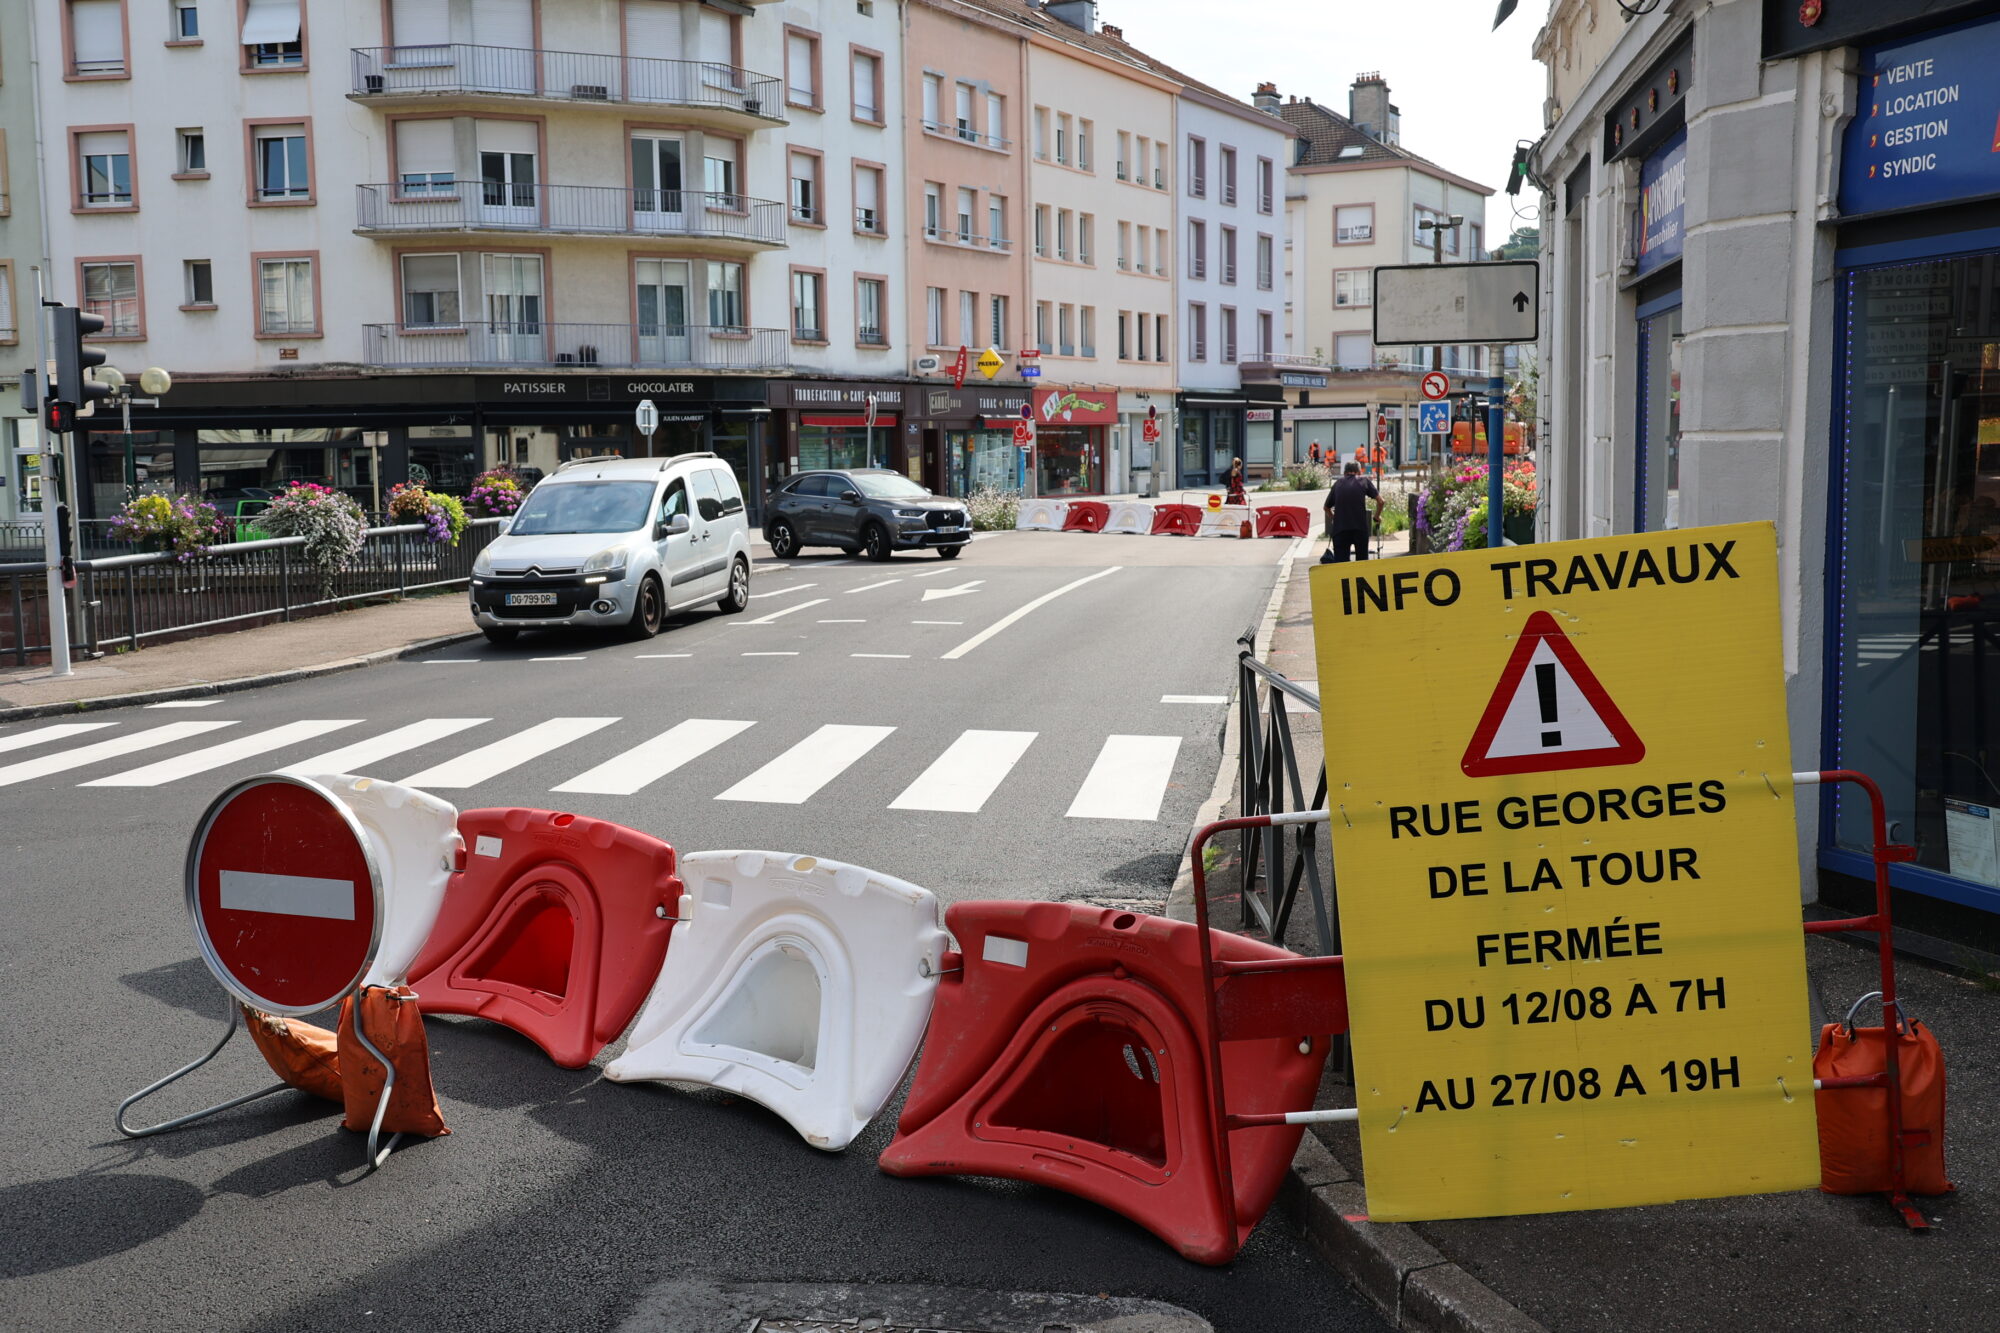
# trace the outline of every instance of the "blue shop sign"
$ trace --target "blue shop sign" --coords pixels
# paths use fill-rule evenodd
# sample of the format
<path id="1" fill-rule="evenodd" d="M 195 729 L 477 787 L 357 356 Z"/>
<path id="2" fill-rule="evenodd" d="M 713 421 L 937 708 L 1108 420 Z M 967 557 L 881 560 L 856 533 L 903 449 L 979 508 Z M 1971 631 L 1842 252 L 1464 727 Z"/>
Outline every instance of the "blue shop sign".
<path id="1" fill-rule="evenodd" d="M 1839 202 L 1844 215 L 1861 215 L 2000 194 L 2000 77 L 2000 22 L 1982 22 L 1864 49 L 1861 62 L 1857 114 L 1845 134 Z"/>
<path id="2" fill-rule="evenodd" d="M 1647 274 L 1683 256 L 1686 185 L 1686 130 L 1677 131 L 1659 150 L 1647 158 L 1642 165 L 1636 270 L 1640 274 Z"/>

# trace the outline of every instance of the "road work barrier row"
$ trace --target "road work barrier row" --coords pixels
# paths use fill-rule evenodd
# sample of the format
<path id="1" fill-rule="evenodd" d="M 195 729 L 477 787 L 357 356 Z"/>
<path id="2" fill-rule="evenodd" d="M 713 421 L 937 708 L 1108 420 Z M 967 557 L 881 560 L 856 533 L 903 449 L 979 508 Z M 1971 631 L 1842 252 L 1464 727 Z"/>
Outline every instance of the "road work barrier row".
<path id="1" fill-rule="evenodd" d="M 1305 506 L 1252 506 L 1226 504 L 1222 495 L 1210 495 L 1206 505 L 1123 501 L 1114 504 L 1102 501 L 1024 498 L 1018 504 L 1016 530 L 1244 538 L 1306 536 L 1312 532 L 1312 514 Z"/>
<path id="2" fill-rule="evenodd" d="M 929 890 L 873 870 L 811 855 L 737 849 L 688 854 L 638 829 L 564 812 L 515 807 L 464 811 L 412 788 L 345 774 L 253 777 L 228 788 L 199 819 L 188 853 L 185 894 L 203 960 L 231 998 L 227 1029 L 210 1052 L 121 1102 L 115 1124 L 127 1137 L 149 1137 L 290 1087 L 344 1106 L 344 1128 L 368 1134 L 364 1169 L 382 1166 L 401 1134 L 448 1134 L 432 1085 L 423 1012 L 478 1016 L 523 1034 L 562 1068 L 584 1068 L 623 1034 L 627 1048 L 604 1069 L 610 1081 L 691 1083 L 730 1091 L 779 1115 L 814 1149 L 842 1151 L 882 1112 L 914 1062 L 915 1078 L 879 1168 L 890 1175 L 975 1174 L 1040 1183 L 1124 1214 L 1197 1263 L 1231 1261 L 1270 1206 L 1307 1125 L 1356 1115 L 1313 1105 L 1333 1039 L 1348 1030 L 1345 964 L 1210 928 L 1203 862 L 1207 840 L 1224 831 L 1328 822 L 1326 809 L 1246 816 L 1200 829 L 1191 846 L 1197 920 L 1188 922 L 1078 903 L 995 901 L 940 904 Z M 1942 1062 L 1898 1011 L 1885 942 L 1883 1007 L 1902 1043 L 1850 1024 L 1830 1036 L 1826 1090 L 1859 1089 L 1843 1123 L 1841 1185 L 1890 1191 L 1907 1211 L 1907 1191 L 1942 1182 Z M 128 1126 L 130 1108 L 215 1058 L 242 1023 L 281 1082 L 153 1126 Z M 1888 930 L 1886 898 L 1872 918 L 1817 927 Z M 339 1004 L 333 1032 L 302 1019 Z"/>

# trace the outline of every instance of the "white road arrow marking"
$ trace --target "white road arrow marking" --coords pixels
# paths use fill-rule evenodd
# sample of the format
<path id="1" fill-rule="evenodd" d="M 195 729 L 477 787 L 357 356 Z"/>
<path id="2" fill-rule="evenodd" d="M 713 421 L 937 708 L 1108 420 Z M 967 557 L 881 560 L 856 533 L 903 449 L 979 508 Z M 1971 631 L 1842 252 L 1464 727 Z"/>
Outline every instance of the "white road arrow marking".
<path id="1" fill-rule="evenodd" d="M 984 580 L 974 580 L 955 587 L 926 589 L 922 598 L 923 602 L 953 597 L 978 591 Z"/>

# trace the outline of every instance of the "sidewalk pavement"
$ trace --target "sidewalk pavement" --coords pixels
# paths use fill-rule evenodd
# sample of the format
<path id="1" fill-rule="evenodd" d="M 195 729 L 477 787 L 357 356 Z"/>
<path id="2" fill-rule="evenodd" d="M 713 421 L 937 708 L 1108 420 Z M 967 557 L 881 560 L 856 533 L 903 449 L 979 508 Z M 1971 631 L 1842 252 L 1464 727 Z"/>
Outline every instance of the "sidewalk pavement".
<path id="1" fill-rule="evenodd" d="M 1280 1203 L 1323 1254 L 1403 1328 L 1562 1333 L 1666 1333 L 1696 1327 L 1767 1330 L 1865 1328 L 1972 1332 L 2000 1326 L 2000 1084 L 2000 975 L 1963 976 L 1904 959 L 1896 975 L 1905 1010 L 1928 1025 L 1941 1041 L 1948 1077 L 1946 1158 L 1956 1195 L 1916 1201 L 1934 1225 L 1929 1234 L 1911 1234 L 1880 1196 L 1839 1197 L 1808 1191 L 1600 1211 L 1403 1224 L 1368 1222 L 1357 1127 L 1350 1124 L 1320 1126 L 1305 1140 Z M 1874 942 L 1816 935 L 1806 945 L 1813 1041 L 1822 1023 L 1840 1021 L 1854 1000 L 1877 987 Z M 1300 552 L 1260 643 L 1262 659 L 1293 680 L 1317 678 L 1307 576 L 1319 544 Z M 1398 702 L 1370 689 L 1365 710 L 1343 710 L 1343 725 L 1366 727 L 1393 744 Z M 1219 927 L 1240 926 L 1238 867 L 1223 865 L 1211 879 L 1211 904 Z M 1289 718 L 1308 784 L 1320 758 L 1320 716 L 1299 708 Z M 1309 952 L 1311 907 L 1302 892 L 1287 941 Z M 1321 1106 L 1354 1106 L 1353 1088 L 1330 1075 L 1321 1092 Z"/>

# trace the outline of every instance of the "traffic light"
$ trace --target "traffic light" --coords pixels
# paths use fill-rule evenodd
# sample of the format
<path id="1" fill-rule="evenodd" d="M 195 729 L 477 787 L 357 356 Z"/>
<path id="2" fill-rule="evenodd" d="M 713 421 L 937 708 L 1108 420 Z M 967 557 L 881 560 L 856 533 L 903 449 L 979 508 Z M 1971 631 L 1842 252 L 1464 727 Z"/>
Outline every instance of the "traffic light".
<path id="1" fill-rule="evenodd" d="M 1529 157 L 1533 145 L 1521 144 L 1516 147 L 1505 190 L 1506 195 L 1517 196 L 1524 181 L 1528 179 L 1530 162 Z"/>
<path id="2" fill-rule="evenodd" d="M 103 349 L 86 345 L 83 339 L 102 330 L 106 323 L 102 316 L 73 307 L 61 306 L 54 310 L 54 333 L 56 368 L 55 392 L 49 403 L 45 418 L 49 430 L 60 433 L 74 430 L 76 417 L 88 415 L 96 402 L 112 395 L 111 387 L 90 381 L 86 372 L 106 361 L 107 355 Z"/>

